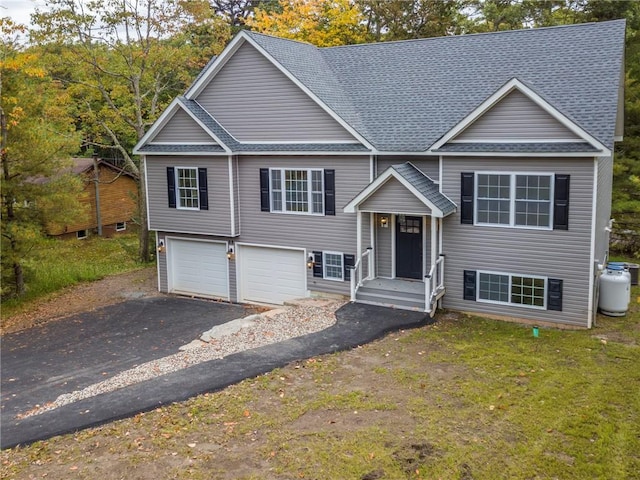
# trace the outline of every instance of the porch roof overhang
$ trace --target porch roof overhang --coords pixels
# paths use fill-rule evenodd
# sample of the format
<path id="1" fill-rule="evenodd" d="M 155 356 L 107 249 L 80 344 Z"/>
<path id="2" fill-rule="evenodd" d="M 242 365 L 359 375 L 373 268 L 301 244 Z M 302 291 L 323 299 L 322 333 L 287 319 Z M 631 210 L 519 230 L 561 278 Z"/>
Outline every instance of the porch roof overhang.
<path id="1" fill-rule="evenodd" d="M 388 168 L 348 203 L 343 210 L 346 213 L 354 213 L 358 211 L 361 204 L 371 197 L 388 181 L 393 177 L 399 182 L 420 201 L 430 209 L 432 217 L 443 218 L 455 212 L 457 208 L 456 204 L 440 191 L 438 186 L 433 180 L 418 169 L 410 162 L 397 165 L 393 165 Z"/>

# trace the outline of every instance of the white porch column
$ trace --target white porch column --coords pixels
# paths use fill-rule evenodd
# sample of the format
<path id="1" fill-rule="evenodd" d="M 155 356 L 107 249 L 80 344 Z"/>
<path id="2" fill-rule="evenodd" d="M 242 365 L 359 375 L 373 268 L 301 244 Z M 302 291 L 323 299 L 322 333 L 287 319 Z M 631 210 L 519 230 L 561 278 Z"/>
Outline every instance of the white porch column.
<path id="1" fill-rule="evenodd" d="M 437 223 L 439 219 L 432 217 L 431 220 L 431 267 L 434 266 L 438 258 L 438 240 L 437 242 L 438 234 Z"/>
<path id="2" fill-rule="evenodd" d="M 361 258 L 362 254 L 362 213 L 358 207 L 357 210 L 357 215 L 356 219 L 357 219 L 356 225 L 357 233 L 356 231 L 357 251 L 357 259 Z"/>

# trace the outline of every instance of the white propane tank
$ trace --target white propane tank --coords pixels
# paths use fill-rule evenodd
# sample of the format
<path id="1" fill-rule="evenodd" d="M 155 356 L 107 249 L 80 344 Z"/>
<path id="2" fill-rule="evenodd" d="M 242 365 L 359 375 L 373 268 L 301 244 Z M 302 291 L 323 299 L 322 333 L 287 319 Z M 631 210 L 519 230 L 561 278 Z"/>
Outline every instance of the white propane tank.
<path id="1" fill-rule="evenodd" d="M 601 313 L 610 316 L 625 316 L 630 300 L 630 285 L 631 281 L 630 274 L 622 265 L 609 264 L 600 277 L 600 285 L 599 306 Z"/>

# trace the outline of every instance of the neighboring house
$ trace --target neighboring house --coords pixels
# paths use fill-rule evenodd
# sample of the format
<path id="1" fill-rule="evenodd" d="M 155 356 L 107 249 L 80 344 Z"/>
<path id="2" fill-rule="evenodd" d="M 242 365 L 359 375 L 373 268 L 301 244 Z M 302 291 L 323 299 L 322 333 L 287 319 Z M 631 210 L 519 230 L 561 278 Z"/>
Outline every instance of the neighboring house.
<path id="1" fill-rule="evenodd" d="M 316 293 L 348 295 L 355 301 L 432 311 L 439 306 L 482 315 L 544 323 L 591 327 L 597 304 L 598 267 L 607 260 L 614 141 L 622 138 L 624 20 L 569 26 L 328 48 L 242 31 L 202 73 L 184 95 L 176 98 L 133 151 L 145 157 L 149 228 L 157 231 L 159 290 L 243 302 L 278 303 Z"/>
<path id="2" fill-rule="evenodd" d="M 133 175 L 104 160 L 88 158 L 74 158 L 71 170 L 73 174 L 81 176 L 85 185 L 81 202 L 85 207 L 87 213 L 84 218 L 78 219 L 74 222 L 66 225 L 48 225 L 47 229 L 49 234 L 53 236 L 70 237 L 83 239 L 93 232 L 108 237 L 127 230 L 137 207 L 137 183 Z"/>

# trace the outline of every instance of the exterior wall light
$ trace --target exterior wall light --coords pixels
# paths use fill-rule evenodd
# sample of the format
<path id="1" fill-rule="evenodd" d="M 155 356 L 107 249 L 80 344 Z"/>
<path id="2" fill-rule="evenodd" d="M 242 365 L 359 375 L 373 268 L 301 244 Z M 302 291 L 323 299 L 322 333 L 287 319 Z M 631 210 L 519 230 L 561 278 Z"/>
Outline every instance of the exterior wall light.
<path id="1" fill-rule="evenodd" d="M 388 217 L 386 216 L 381 216 L 380 219 L 380 226 L 383 228 L 388 228 Z"/>
<path id="2" fill-rule="evenodd" d="M 167 250 L 166 249 L 165 245 L 164 240 L 160 240 L 160 241 L 157 248 L 158 253 L 163 253 Z"/>
<path id="3" fill-rule="evenodd" d="M 230 261 L 231 260 L 235 259 L 234 245 L 232 240 L 228 244 L 227 257 Z"/>
<path id="4" fill-rule="evenodd" d="M 312 269 L 314 266 L 315 265 L 314 258 L 313 254 L 308 255 L 307 264 L 308 269 Z"/>

